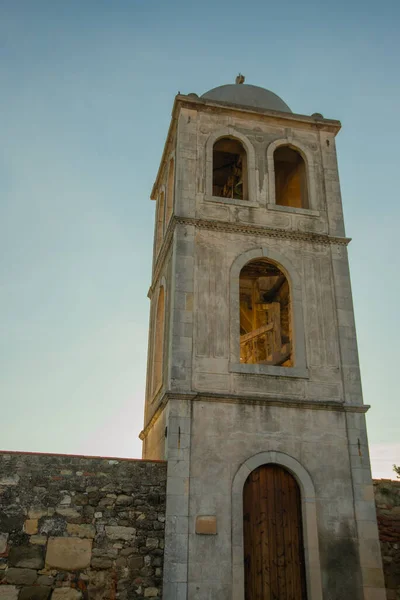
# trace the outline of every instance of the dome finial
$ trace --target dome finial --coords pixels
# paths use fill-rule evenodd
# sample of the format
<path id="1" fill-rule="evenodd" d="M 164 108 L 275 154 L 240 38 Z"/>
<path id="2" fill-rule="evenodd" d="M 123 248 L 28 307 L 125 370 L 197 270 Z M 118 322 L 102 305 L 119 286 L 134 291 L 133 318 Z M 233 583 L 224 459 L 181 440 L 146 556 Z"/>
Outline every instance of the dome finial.
<path id="1" fill-rule="evenodd" d="M 240 73 L 239 73 L 237 77 L 236 78 L 235 83 L 238 84 L 243 84 L 245 80 L 245 76 Z"/>

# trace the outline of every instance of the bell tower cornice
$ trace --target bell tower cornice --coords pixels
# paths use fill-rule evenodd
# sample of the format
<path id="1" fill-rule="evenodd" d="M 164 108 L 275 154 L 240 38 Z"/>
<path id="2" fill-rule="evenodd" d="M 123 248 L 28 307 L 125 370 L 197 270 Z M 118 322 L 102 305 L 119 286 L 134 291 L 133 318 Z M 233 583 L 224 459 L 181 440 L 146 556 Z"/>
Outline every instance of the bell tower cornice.
<path id="1" fill-rule="evenodd" d="M 308 232 L 297 231 L 274 228 L 258 227 L 254 225 L 246 225 L 239 223 L 230 223 L 207 219 L 202 219 L 179 217 L 174 216 L 171 220 L 161 248 L 154 267 L 154 271 L 151 285 L 148 291 L 148 297 L 151 298 L 155 289 L 166 258 L 170 250 L 175 228 L 179 225 L 187 225 L 206 230 L 227 233 L 239 233 L 244 235 L 270 238 L 275 239 L 297 240 L 307 242 L 311 244 L 326 245 L 346 246 L 351 242 L 351 238 Z"/>
<path id="2" fill-rule="evenodd" d="M 222 112 L 227 113 L 233 116 L 238 115 L 245 115 L 250 119 L 261 120 L 267 123 L 289 128 L 312 129 L 332 133 L 335 137 L 341 128 L 341 123 L 339 120 L 323 118 L 322 115 L 316 113 L 311 116 L 253 107 L 243 106 L 227 102 L 223 102 L 200 97 L 196 94 L 177 94 L 174 101 L 171 116 L 171 120 L 160 164 L 155 182 L 150 196 L 152 200 L 156 200 L 160 182 L 167 164 L 168 158 L 174 143 L 179 115 L 183 108 L 217 114 Z"/>

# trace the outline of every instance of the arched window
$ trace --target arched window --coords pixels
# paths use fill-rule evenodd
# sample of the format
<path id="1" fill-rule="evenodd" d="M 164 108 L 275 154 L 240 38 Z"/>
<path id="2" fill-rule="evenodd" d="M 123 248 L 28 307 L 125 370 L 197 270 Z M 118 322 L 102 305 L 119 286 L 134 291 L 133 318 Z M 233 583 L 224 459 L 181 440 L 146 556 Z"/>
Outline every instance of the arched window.
<path id="1" fill-rule="evenodd" d="M 245 592 L 244 599 L 262 598 L 266 600 L 287 599 L 306 600 L 307 597 L 300 488 L 292 474 L 278 464 L 264 464 L 252 471 L 247 477 L 243 490 L 243 525 Z"/>
<path id="2" fill-rule="evenodd" d="M 231 199 L 248 200 L 248 183 L 247 154 L 241 142 L 232 138 L 225 137 L 214 143 L 213 150 L 213 196 Z"/>
<path id="3" fill-rule="evenodd" d="M 288 367 L 293 366 L 293 353 L 290 294 L 289 284 L 283 272 L 273 263 L 264 258 L 257 258 L 249 262 L 241 269 L 239 282 L 240 288 L 240 363 L 274 365 Z"/>
<path id="4" fill-rule="evenodd" d="M 156 238 L 156 257 L 161 246 L 164 234 L 164 222 L 165 200 L 165 195 L 163 190 L 159 196 L 158 200 L 157 215 Z"/>
<path id="5" fill-rule="evenodd" d="M 154 334 L 153 357 L 152 388 L 152 397 L 156 394 L 162 385 L 163 375 L 163 365 L 164 343 L 164 331 L 165 309 L 165 298 L 164 287 L 160 287 L 156 311 L 156 315 L 154 324 L 155 330 Z"/>
<path id="6" fill-rule="evenodd" d="M 166 224 L 167 226 L 173 211 L 174 201 L 174 158 L 170 157 L 168 173 L 167 196 L 166 219 Z"/>
<path id="7" fill-rule="evenodd" d="M 289 146 L 285 145 L 277 148 L 274 153 L 275 191 L 275 204 L 282 206 L 286 206 L 296 208 L 309 208 L 307 177 L 306 165 L 304 159 L 298 151 Z"/>

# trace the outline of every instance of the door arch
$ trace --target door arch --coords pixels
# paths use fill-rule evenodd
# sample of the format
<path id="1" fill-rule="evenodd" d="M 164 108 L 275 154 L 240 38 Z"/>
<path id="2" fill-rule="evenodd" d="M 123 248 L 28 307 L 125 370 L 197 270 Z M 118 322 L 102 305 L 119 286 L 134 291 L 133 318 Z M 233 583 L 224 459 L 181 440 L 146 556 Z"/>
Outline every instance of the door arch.
<path id="1" fill-rule="evenodd" d="M 302 519 L 301 498 L 300 488 L 292 474 L 279 464 L 263 464 L 253 470 L 246 479 L 243 490 L 243 531 L 245 600 L 307 600 Z"/>

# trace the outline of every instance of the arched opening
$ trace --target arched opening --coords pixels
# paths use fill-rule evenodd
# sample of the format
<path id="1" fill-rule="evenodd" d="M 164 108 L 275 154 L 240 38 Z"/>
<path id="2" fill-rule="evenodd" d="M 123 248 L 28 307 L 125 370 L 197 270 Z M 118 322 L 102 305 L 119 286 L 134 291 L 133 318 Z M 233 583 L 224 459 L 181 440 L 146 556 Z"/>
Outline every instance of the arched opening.
<path id="1" fill-rule="evenodd" d="M 158 200 L 157 215 L 156 240 L 156 255 L 157 255 L 161 246 L 164 234 L 164 222 L 165 200 L 165 195 L 163 190 L 159 196 Z"/>
<path id="2" fill-rule="evenodd" d="M 275 187 L 275 201 L 277 205 L 298 208 L 309 208 L 307 174 L 305 161 L 299 152 L 291 147 L 286 145 L 277 147 L 274 153 Z"/>
<path id="3" fill-rule="evenodd" d="M 257 258 L 249 262 L 241 269 L 239 281 L 240 297 L 240 362 L 250 364 L 263 364 L 289 367 L 293 366 L 293 353 L 290 291 L 289 284 L 286 277 L 277 265 L 264 258 Z"/>
<path id="4" fill-rule="evenodd" d="M 245 600 L 253 600 L 257 598 L 264 600 L 307 600 L 300 488 L 292 474 L 278 464 L 264 464 L 251 472 L 247 478 L 243 490 L 243 515 Z"/>
<path id="5" fill-rule="evenodd" d="M 163 375 L 163 365 L 164 343 L 164 332 L 165 298 L 164 287 L 160 287 L 158 298 L 156 313 L 155 324 L 154 323 L 155 330 L 154 334 L 153 357 L 152 390 L 152 397 L 156 394 L 162 385 Z"/>
<path id="6" fill-rule="evenodd" d="M 174 158 L 170 157 L 168 173 L 167 194 L 166 220 L 166 226 L 169 221 L 173 211 L 174 201 Z"/>
<path id="7" fill-rule="evenodd" d="M 214 143 L 213 150 L 213 196 L 231 199 L 248 200 L 248 181 L 247 156 L 246 151 L 241 142 L 233 138 L 225 137 Z"/>

